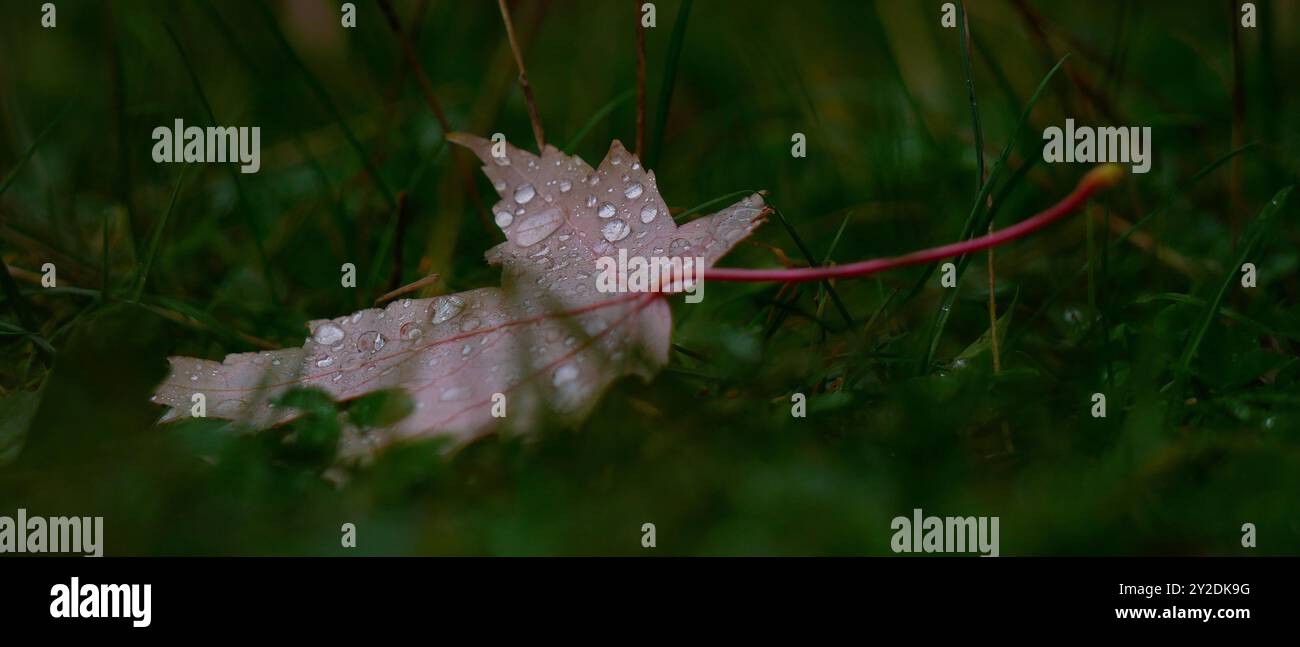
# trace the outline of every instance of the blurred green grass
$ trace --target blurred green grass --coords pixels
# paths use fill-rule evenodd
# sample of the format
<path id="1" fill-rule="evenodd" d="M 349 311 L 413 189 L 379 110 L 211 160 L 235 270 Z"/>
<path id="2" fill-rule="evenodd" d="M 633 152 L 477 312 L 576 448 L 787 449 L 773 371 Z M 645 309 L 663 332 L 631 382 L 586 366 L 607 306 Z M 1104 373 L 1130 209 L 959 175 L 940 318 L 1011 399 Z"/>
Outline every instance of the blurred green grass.
<path id="1" fill-rule="evenodd" d="M 951 293 L 917 268 L 834 285 L 855 323 L 847 328 L 823 290 L 808 285 L 792 303 L 775 285 L 712 285 L 702 305 L 674 304 L 676 354 L 654 382 L 621 381 L 580 429 L 548 429 L 534 439 L 493 438 L 444 458 L 436 441 L 395 447 L 336 487 L 314 447 L 286 447 L 279 432 L 235 436 L 213 420 L 156 428 L 158 408 L 147 401 L 170 353 L 204 357 L 302 342 L 304 321 L 355 310 L 391 287 L 438 271 L 440 291 L 496 284 L 481 254 L 500 238 L 485 224 L 468 183 L 490 204 L 487 181 L 448 147 L 376 5 L 358 2 L 358 29 L 340 30 L 335 2 L 160 2 L 60 3 L 57 29 L 41 30 L 35 4 L 0 1 L 0 246 L 16 279 L 0 303 L 0 456 L 0 509 L 103 515 L 110 554 L 641 554 L 640 525 L 656 522 L 660 554 L 888 554 L 890 518 L 911 513 L 1001 516 L 1002 554 L 1294 554 L 1300 551 L 1300 427 L 1297 204 L 1284 204 L 1248 259 L 1259 268 L 1259 288 L 1230 286 L 1183 376 L 1178 366 L 1237 259 L 1232 241 L 1298 173 L 1300 5 L 1260 2 L 1259 29 L 1241 31 L 1241 135 L 1234 138 L 1232 20 L 1222 3 L 971 3 L 972 71 L 990 168 L 1052 65 L 1070 55 L 1033 108 L 994 197 L 996 227 L 1016 221 L 1063 196 L 1086 168 L 1038 163 L 1042 128 L 1067 119 L 1154 128 L 1155 163 L 1080 216 L 996 252 L 996 296 L 1008 322 L 997 376 L 980 347 L 953 362 L 989 330 L 982 254 Z M 846 262 L 955 240 L 972 214 L 979 175 L 958 31 L 940 28 L 937 2 L 692 3 L 676 65 L 668 69 L 678 2 L 661 1 L 647 39 L 649 125 L 665 123 L 655 171 L 666 202 L 683 210 L 741 189 L 767 189 L 815 258 Z M 632 2 L 518 1 L 512 9 L 548 139 L 596 163 L 612 139 L 634 142 L 636 76 Z M 531 130 L 495 3 L 394 2 L 453 127 L 531 146 Z M 153 164 L 149 131 L 174 119 L 263 127 L 262 171 L 245 177 L 225 167 Z M 774 221 L 754 238 L 802 259 L 786 230 Z M 734 266 L 773 265 L 769 249 L 749 244 L 725 261 Z M 339 289 L 338 266 L 357 263 L 360 289 Z M 59 289 L 32 283 L 46 261 L 58 264 Z M 338 547 L 341 523 L 358 524 L 357 551 Z M 808 418 L 790 418 L 790 393 L 809 394 Z M 1240 525 L 1258 525 L 1260 548 L 1241 549 Z M 1089 417 L 1092 392 L 1108 394 L 1108 418 Z M 808 135 L 808 158 L 790 158 L 791 133 Z M 1105 223 L 1144 223 L 1125 241 Z M 410 221 L 399 228 L 393 205 L 404 194 Z M 666 116 L 656 111 L 667 85 L 673 93 Z M 932 325 L 949 299 L 946 326 Z"/>

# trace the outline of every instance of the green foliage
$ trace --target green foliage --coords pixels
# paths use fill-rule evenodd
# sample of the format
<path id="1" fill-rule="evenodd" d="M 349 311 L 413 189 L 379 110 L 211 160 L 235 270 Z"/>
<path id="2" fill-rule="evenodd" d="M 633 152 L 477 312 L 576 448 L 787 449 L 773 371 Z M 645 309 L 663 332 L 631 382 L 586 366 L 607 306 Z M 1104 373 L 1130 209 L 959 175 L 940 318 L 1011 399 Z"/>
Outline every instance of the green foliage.
<path id="1" fill-rule="evenodd" d="M 377 427 L 411 412 L 411 398 L 393 391 L 343 403 L 308 389 L 279 401 L 304 415 L 269 431 L 211 419 L 161 425 L 150 397 L 172 354 L 208 357 L 302 344 L 304 321 L 349 313 L 394 287 L 439 272 L 438 292 L 497 284 L 482 252 L 501 239 L 483 203 L 493 193 L 462 154 L 450 150 L 377 6 L 358 2 L 358 28 L 342 31 L 331 3 L 234 2 L 61 3 L 57 30 L 0 19 L 0 283 L 0 509 L 103 515 L 109 554 L 640 554 L 640 524 L 656 523 L 659 554 L 888 554 L 891 519 L 920 506 L 928 514 L 1001 516 L 1002 554 L 1294 554 L 1300 552 L 1300 305 L 1298 201 L 1283 199 L 1300 174 L 1300 95 L 1294 82 L 1300 35 L 1262 2 L 1258 29 L 1241 32 L 1243 114 L 1234 140 L 1232 57 L 1224 12 L 1169 3 L 1039 3 L 1047 47 L 1011 3 L 968 3 L 972 54 L 931 8 L 910 3 L 662 2 L 647 37 L 647 141 L 658 185 L 680 223 L 735 200 L 735 188 L 767 189 L 782 214 L 724 262 L 740 266 L 810 263 L 894 255 L 1014 223 L 1065 195 L 1086 168 L 1041 163 L 1039 132 L 1070 117 L 1089 124 L 1153 126 L 1156 163 L 1069 221 L 996 252 L 1000 373 L 993 372 L 983 256 L 951 291 L 926 267 L 795 291 L 764 284 L 709 284 L 703 304 L 675 303 L 671 366 L 649 382 L 622 380 L 579 429 L 547 427 L 532 438 L 493 437 L 459 448 L 430 439 L 391 448 L 364 466 L 334 466 L 340 429 Z M 547 135 L 592 162 L 616 139 L 635 140 L 635 50 L 631 2 L 515 3 L 515 20 Z M 531 130 L 495 4 L 431 2 L 419 25 L 404 25 L 454 128 L 531 142 Z M 154 164 L 149 133 L 175 120 L 262 127 L 262 171 L 243 176 L 229 166 Z M 990 176 L 973 197 L 977 139 L 985 144 Z M 359 548 L 346 552 L 337 541 L 341 522 L 358 524 Z M 350 261 L 362 270 L 357 289 L 340 288 L 339 266 Z M 1259 527 L 1259 549 L 1239 546 L 1243 522 Z M 1240 287 L 1241 262 L 1258 266 L 1258 288 Z M 808 157 L 790 158 L 791 133 L 808 135 Z M 58 265 L 58 288 L 40 287 L 43 263 Z M 1108 417 L 1089 416 L 1091 394 L 1107 395 Z M 791 394 L 808 396 L 807 418 L 790 416 Z M 966 82 L 978 89 L 978 139 Z M 408 23 L 418 2 L 393 3 Z"/>

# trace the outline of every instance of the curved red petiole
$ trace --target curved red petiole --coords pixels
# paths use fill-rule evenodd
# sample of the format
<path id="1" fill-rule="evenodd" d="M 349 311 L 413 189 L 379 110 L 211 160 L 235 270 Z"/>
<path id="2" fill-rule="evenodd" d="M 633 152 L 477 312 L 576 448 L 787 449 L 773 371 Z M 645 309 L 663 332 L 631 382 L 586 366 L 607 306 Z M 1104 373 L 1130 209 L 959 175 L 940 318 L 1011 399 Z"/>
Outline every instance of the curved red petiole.
<path id="1" fill-rule="evenodd" d="M 707 281 L 759 282 L 766 281 L 797 282 L 817 281 L 826 279 L 859 277 L 897 268 L 927 263 L 967 254 L 1000 245 L 1032 233 L 1049 225 L 1076 210 L 1096 191 L 1111 187 L 1121 179 L 1124 173 L 1121 166 L 1109 164 L 1094 169 L 1084 176 L 1072 192 L 1058 203 L 1025 220 L 987 235 L 955 243 L 926 249 L 895 257 L 874 259 L 838 266 L 785 269 L 710 268 L 704 271 L 703 278 Z"/>

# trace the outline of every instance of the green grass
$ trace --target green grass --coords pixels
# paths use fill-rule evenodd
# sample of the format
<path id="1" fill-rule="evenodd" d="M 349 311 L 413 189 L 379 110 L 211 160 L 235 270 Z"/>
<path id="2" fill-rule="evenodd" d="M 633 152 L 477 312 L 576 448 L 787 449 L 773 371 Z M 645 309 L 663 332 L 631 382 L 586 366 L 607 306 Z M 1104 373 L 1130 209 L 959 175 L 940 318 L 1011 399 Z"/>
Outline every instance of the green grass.
<path id="1" fill-rule="evenodd" d="M 918 507 L 933 515 L 999 515 L 1003 554 L 1300 554 L 1300 220 L 1287 193 L 1300 176 L 1300 92 L 1293 83 L 1300 37 L 1267 2 L 1256 30 L 1241 33 L 1246 146 L 1233 149 L 1230 39 L 1221 5 L 1035 3 L 1057 50 L 1048 55 L 1009 3 L 969 3 L 972 57 L 931 8 L 904 3 L 657 3 L 659 26 L 647 30 L 648 164 L 679 223 L 715 211 L 754 190 L 766 190 L 781 214 L 723 261 L 728 266 L 774 266 L 773 246 L 798 263 L 843 263 L 950 242 L 1024 219 L 1065 195 L 1087 168 L 1042 163 L 1040 132 L 1067 119 L 1106 126 L 1098 101 L 1116 111 L 1115 125 L 1153 126 L 1154 167 L 1094 201 L 1095 222 L 1082 214 L 996 252 L 1000 374 L 992 369 L 984 271 L 945 291 L 933 266 L 791 291 L 764 284 L 711 284 L 701 305 L 675 304 L 671 364 L 651 381 L 621 380 L 577 429 L 548 425 L 532 438 L 491 438 L 447 455 L 437 439 L 394 447 L 363 467 L 332 467 L 338 424 L 382 424 L 410 406 L 394 393 L 346 404 L 295 391 L 310 417 L 289 428 L 254 432 L 209 419 L 157 427 L 160 408 L 148 401 L 172 354 L 206 357 L 302 344 L 306 321 L 354 312 L 388 289 L 438 271 L 446 292 L 498 284 L 482 253 L 501 239 L 480 220 L 495 194 L 467 155 L 448 146 L 377 6 L 358 2 L 358 29 L 341 30 L 332 3 L 289 5 L 243 1 L 61 4 L 57 30 L 0 18 L 0 123 L 0 510 L 103 515 L 109 554 L 340 554 L 339 525 L 356 523 L 361 554 L 641 554 L 640 525 L 656 522 L 660 554 L 889 554 L 890 519 Z M 613 140 L 634 141 L 636 80 L 632 2 L 521 4 L 513 14 L 546 131 L 594 164 Z M 430 2 L 414 46 L 453 127 L 531 147 L 531 128 L 495 4 Z M 149 132 L 174 120 L 262 127 L 262 171 L 249 176 L 219 165 L 154 164 Z M 361 268 L 357 290 L 339 287 L 341 264 Z M 1240 191 L 1242 237 L 1232 244 L 1233 190 Z M 808 135 L 808 157 L 790 158 L 791 133 Z M 1239 546 L 1244 522 L 1259 527 L 1259 548 Z M 808 417 L 790 417 L 791 394 L 808 395 Z M 1258 287 L 1240 287 L 1243 262 L 1258 266 Z M 1107 418 L 1089 416 L 1092 393 L 1107 395 Z M 58 288 L 38 283 L 44 262 L 57 264 Z M 394 2 L 406 22 L 417 3 Z M 410 221 L 397 221 L 400 194 Z"/>

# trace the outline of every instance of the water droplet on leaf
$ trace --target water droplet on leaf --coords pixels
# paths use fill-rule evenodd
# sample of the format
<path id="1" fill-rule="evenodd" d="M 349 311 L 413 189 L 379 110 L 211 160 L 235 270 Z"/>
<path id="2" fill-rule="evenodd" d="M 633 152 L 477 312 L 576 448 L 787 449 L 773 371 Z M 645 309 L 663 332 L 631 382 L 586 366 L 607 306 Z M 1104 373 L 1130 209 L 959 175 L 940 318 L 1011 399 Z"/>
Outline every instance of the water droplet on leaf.
<path id="1" fill-rule="evenodd" d="M 342 339 L 345 334 L 342 328 L 331 322 L 326 322 L 317 327 L 313 333 L 313 339 L 319 344 L 327 346 L 333 345 Z"/>
<path id="2" fill-rule="evenodd" d="M 616 242 L 626 238 L 630 231 L 627 223 L 622 220 L 614 220 L 605 224 L 602 228 L 602 234 L 609 242 Z"/>
<path id="3" fill-rule="evenodd" d="M 524 184 L 515 189 L 513 198 L 517 203 L 522 205 L 527 203 L 532 200 L 536 193 L 533 185 L 529 183 L 530 184 Z"/>

